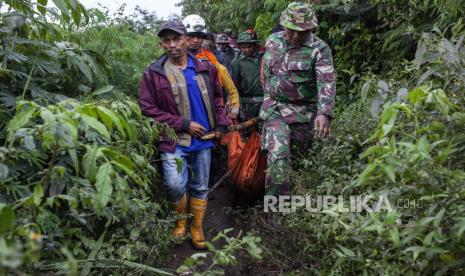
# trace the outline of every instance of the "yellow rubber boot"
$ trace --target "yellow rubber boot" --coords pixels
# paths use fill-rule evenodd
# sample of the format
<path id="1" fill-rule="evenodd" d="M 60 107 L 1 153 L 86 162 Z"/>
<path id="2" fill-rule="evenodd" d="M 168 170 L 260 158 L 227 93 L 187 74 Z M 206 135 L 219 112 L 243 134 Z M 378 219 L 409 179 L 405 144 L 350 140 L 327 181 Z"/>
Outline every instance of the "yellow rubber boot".
<path id="1" fill-rule="evenodd" d="M 207 205 L 207 199 L 199 199 L 192 197 L 190 199 L 190 211 L 193 215 L 192 220 L 190 226 L 190 233 L 193 246 L 197 249 L 205 249 L 207 248 L 204 237 L 203 232 L 202 226 L 203 224 L 203 220 L 205 213 Z"/>
<path id="2" fill-rule="evenodd" d="M 186 194 L 184 194 L 181 200 L 175 203 L 171 203 L 173 207 L 177 213 L 177 214 L 182 217 L 178 219 L 175 227 L 172 232 L 173 236 L 177 239 L 181 239 L 185 237 L 186 235 L 186 226 L 187 222 L 186 218 L 187 212 L 187 198 Z"/>

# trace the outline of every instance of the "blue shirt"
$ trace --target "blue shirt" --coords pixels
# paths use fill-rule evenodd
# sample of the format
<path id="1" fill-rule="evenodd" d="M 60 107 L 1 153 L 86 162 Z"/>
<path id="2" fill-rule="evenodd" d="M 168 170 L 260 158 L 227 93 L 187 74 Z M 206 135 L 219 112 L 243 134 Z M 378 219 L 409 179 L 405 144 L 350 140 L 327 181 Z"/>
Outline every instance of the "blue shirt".
<path id="1" fill-rule="evenodd" d="M 188 57 L 188 62 L 186 67 L 183 71 L 186 82 L 188 95 L 190 104 L 191 121 L 195 121 L 201 125 L 206 129 L 206 134 L 210 133 L 211 129 L 208 117 L 201 94 L 197 81 L 197 76 L 193 59 L 190 57 Z M 205 149 L 213 147 L 213 142 L 210 140 L 202 140 L 196 137 L 192 137 L 190 146 L 186 147 L 178 145 L 177 144 L 177 148 L 189 153 L 193 152 L 197 152 Z"/>

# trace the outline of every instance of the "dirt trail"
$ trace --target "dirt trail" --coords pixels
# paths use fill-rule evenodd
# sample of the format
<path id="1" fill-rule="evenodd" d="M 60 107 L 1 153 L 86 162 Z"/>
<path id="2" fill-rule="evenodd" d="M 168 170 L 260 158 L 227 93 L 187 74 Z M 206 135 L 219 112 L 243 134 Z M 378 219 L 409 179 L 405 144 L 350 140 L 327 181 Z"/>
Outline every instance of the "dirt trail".
<path id="1" fill-rule="evenodd" d="M 235 226 L 231 216 L 231 212 L 234 202 L 233 192 L 229 185 L 223 185 L 212 192 L 212 195 L 209 200 L 204 222 L 204 234 L 206 239 L 209 240 L 213 239 L 217 233 L 225 229 Z M 167 267 L 170 269 L 175 269 L 182 265 L 184 260 L 188 257 L 197 252 L 201 252 L 192 248 L 189 238 L 182 243 L 177 245 L 173 249 L 171 256 L 167 263 Z"/>
<path id="2" fill-rule="evenodd" d="M 205 238 L 211 240 L 221 231 L 228 228 L 235 228 L 232 232 L 228 233 L 229 236 L 237 236 L 239 231 L 243 230 L 242 236 L 251 227 L 237 215 L 238 209 L 242 208 L 252 201 L 243 198 L 235 199 L 233 184 L 226 178 L 221 185 L 210 193 L 203 227 Z M 181 266 L 186 258 L 197 252 L 204 252 L 192 248 L 189 238 L 182 243 L 177 245 L 173 249 L 170 257 L 167 261 L 164 267 L 174 270 Z M 212 165 L 210 186 L 216 183 L 227 171 L 226 151 L 217 150 L 212 157 Z M 225 269 L 225 275 L 258 275 L 262 273 L 252 272 L 254 265 L 244 252 L 236 256 L 239 260 L 239 264 L 234 267 L 229 267 Z M 218 248 L 222 246 L 222 241 L 218 241 L 213 244 Z"/>

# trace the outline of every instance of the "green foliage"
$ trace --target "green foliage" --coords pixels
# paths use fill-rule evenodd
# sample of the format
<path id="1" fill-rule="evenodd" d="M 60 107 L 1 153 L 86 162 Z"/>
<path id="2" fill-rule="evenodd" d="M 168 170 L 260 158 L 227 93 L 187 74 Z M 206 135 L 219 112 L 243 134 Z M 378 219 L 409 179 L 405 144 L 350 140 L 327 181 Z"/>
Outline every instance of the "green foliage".
<path id="1" fill-rule="evenodd" d="M 196 253 L 185 260 L 183 265 L 178 268 L 177 272 L 182 274 L 185 273 L 191 273 L 194 275 L 224 275 L 224 270 L 220 267 L 229 266 L 236 266 L 238 263 L 236 256 L 237 251 L 246 250 L 254 259 L 261 259 L 262 255 L 262 251 L 259 245 L 261 240 L 260 238 L 249 233 L 245 236 L 241 238 L 242 232 L 241 232 L 235 237 L 229 237 L 226 235 L 234 229 L 228 228 L 217 234 L 211 241 L 214 242 L 223 239 L 225 244 L 222 248 L 218 249 L 215 248 L 212 243 L 207 242 L 208 250 L 210 252 L 200 253 Z M 201 269 L 201 267 L 209 262 L 209 266 L 205 269 Z M 209 257 L 211 257 L 211 261 L 210 263 Z"/>
<path id="2" fill-rule="evenodd" d="M 207 27 L 210 31 L 217 32 L 223 32 L 227 27 L 237 33 L 249 28 L 252 28 L 256 25 L 255 20 L 263 10 L 263 0 L 255 1 L 241 1 L 237 0 L 229 1 L 222 1 L 220 0 L 210 1 L 183 0 L 177 5 L 182 6 L 182 12 L 184 16 L 191 14 L 198 14 L 206 20 Z"/>
<path id="3" fill-rule="evenodd" d="M 109 60 L 109 66 L 113 69 L 109 75 L 109 83 L 115 86 L 115 91 L 118 91 L 134 98 L 138 98 L 139 92 L 140 78 L 144 69 L 155 59 L 163 54 L 163 50 L 159 46 L 159 40 L 154 29 L 143 33 L 137 33 L 131 30 L 131 25 L 125 24 L 103 26 L 97 26 L 90 28 L 79 34 L 75 33 L 71 38 L 85 47 L 105 57 Z"/>
<path id="4" fill-rule="evenodd" d="M 2 30 L 0 34 L 1 47 L 0 52 L 1 66 L 0 77 L 1 81 L 0 90 L 1 97 L 0 102 L 8 108 L 15 107 L 15 97 L 18 96 L 54 102 L 63 99 L 63 95 L 70 97 L 75 97 L 92 91 L 106 83 L 107 79 L 106 73 L 109 69 L 105 59 L 94 51 L 82 49 L 77 45 L 62 40 L 65 31 L 62 27 L 46 17 L 50 16 L 54 19 L 61 19 L 74 24 L 81 24 L 80 14 L 87 16 L 85 11 L 77 1 L 63 1 L 56 1 L 57 6 L 60 7 L 61 15 L 52 9 L 45 10 L 26 1 L 5 1 L 14 11 L 1 14 L 0 26 Z M 68 18 L 71 14 L 75 21 L 72 21 Z"/>
<path id="5" fill-rule="evenodd" d="M 32 274 L 63 273 L 70 274 L 111 271 L 128 272 L 133 270 L 163 273 L 152 266 L 162 262 L 159 258 L 171 243 L 168 228 L 171 220 L 160 220 L 166 217 L 163 206 L 165 202 L 158 192 L 158 172 L 151 162 L 157 153 L 156 145 L 162 132 L 174 137 L 171 130 L 144 117 L 137 103 L 115 91 L 133 95 L 137 94 L 135 79 L 140 77 L 144 64 L 150 63 L 149 55 L 156 53 L 153 34 L 142 35 L 132 32 L 125 21 L 110 27 L 100 24 L 107 18 L 97 11 L 88 12 L 75 0 L 54 1 L 59 10 L 46 8 L 47 1 L 1 1 L 0 5 L 7 3 L 9 10 L 0 15 L 0 134 L 0 183 L 0 274 L 25 273 Z M 125 37 L 106 40 L 102 35 L 100 44 L 96 44 L 95 49 L 86 44 L 96 39 L 90 35 L 121 32 L 125 33 Z M 105 51 L 99 47 L 108 41 L 112 42 Z M 135 56 L 143 52 L 145 60 Z M 119 44 L 125 42 L 126 49 Z M 81 36 L 82 40 L 72 39 Z"/>
<path id="6" fill-rule="evenodd" d="M 319 19 L 317 34 L 331 45 L 338 76 L 337 112 L 332 124 L 333 138 L 315 141 L 314 154 L 298 161 L 292 180 L 294 193 L 322 195 L 387 195 L 396 210 L 379 213 L 339 213 L 337 208 L 316 214 L 301 211 L 284 216 L 283 220 L 269 222 L 261 215 L 250 218 L 261 237 L 250 236 L 231 238 L 222 233 L 216 237 L 225 239 L 226 245 L 219 250 L 209 244 L 210 253 L 200 253 L 188 259 L 182 269 L 205 274 L 221 273 L 224 266 L 238 263 L 234 253 L 238 249 L 245 249 L 255 258 L 264 257 L 271 269 L 320 274 L 463 274 L 465 221 L 464 212 L 464 101 L 465 81 L 463 71 L 465 60 L 464 46 L 463 0 L 433 1 L 325 0 L 312 2 Z M 0 274 L 95 273 L 109 274 L 142 273 L 169 274 L 155 267 L 172 243 L 168 229 L 173 220 L 164 213 L 166 203 L 160 195 L 158 172 L 152 162 L 161 132 L 174 136 L 172 130 L 143 117 L 137 104 L 126 96 L 137 97 L 141 71 L 161 53 L 155 33 L 160 21 L 154 13 L 140 9 L 130 16 L 123 16 L 124 6 L 111 18 L 107 12 L 95 9 L 88 11 L 76 0 L 54 0 L 55 8 L 46 8 L 47 0 L 29 1 L 1 1 L 0 27 L 0 143 L 0 270 Z M 262 42 L 270 34 L 288 0 L 270 1 L 198 1 L 182 0 L 183 14 L 198 13 L 206 19 L 209 29 L 220 32 L 229 27 L 237 32 L 254 26 Z M 210 269 L 202 270 L 206 257 L 213 257 Z M 398 202 L 414 202 L 410 208 L 401 208 Z"/>
<path id="7" fill-rule="evenodd" d="M 389 72 L 384 75 L 390 82 L 375 79 L 373 75 L 367 89 L 365 103 L 355 103 L 339 111 L 332 128 L 333 137 L 326 141 L 317 141 L 314 150 L 315 154 L 300 161 L 300 169 L 294 172 L 294 192 L 299 194 L 343 196 L 346 200 L 351 195 L 387 196 L 394 210 L 371 213 L 339 212 L 337 207 L 320 213 L 311 213 L 303 210 L 287 215 L 280 230 L 286 234 L 279 243 L 266 235 L 268 229 L 261 229 L 261 222 L 257 222 L 264 241 L 264 251 L 272 251 L 266 259 L 276 266 L 283 266 L 283 260 L 277 252 L 294 240 L 302 241 L 299 245 L 284 249 L 294 258 L 285 258 L 284 269 L 292 271 L 298 269 L 318 274 L 463 274 L 464 192 L 464 152 L 463 118 L 465 82 L 459 65 L 465 61 L 465 49 L 462 45 L 462 37 L 450 40 L 434 35 L 427 35 L 421 42 L 416 53 L 417 59 L 406 65 L 403 72 Z M 380 113 L 372 107 L 380 102 Z"/>
<path id="8" fill-rule="evenodd" d="M 377 74 L 396 68 L 397 64 L 414 57 L 417 45 L 423 32 L 439 32 L 446 37 L 457 36 L 464 33 L 463 9 L 456 8 L 464 5 L 463 0 L 440 1 L 418 0 L 397 2 L 399 1 L 359 0 L 352 1 L 342 0 L 323 0 L 321 1 L 304 1 L 312 4 L 317 14 L 319 26 L 315 33 L 328 43 L 333 51 L 335 63 L 339 76 L 341 86 L 338 93 L 345 96 L 344 101 L 359 100 L 359 95 L 355 93 L 360 90 L 352 87 L 353 82 L 369 72 Z M 278 24 L 281 12 L 291 0 L 267 1 L 200 1 L 182 0 L 179 5 L 183 7 L 183 15 L 195 13 L 204 17 L 210 30 L 219 32 L 229 27 L 237 33 L 254 26 L 259 38 L 264 42 L 271 32 L 272 28 Z"/>
<path id="9" fill-rule="evenodd" d="M 22 223 L 36 223 L 37 235 L 46 235 L 48 244 L 56 246 L 64 241 L 76 259 L 86 258 L 94 259 L 98 251 L 105 258 L 116 257 L 123 260 L 132 261 L 134 257 L 126 254 L 134 250 L 128 247 L 127 252 L 114 252 L 101 250 L 103 239 L 107 240 L 106 235 L 102 234 L 94 256 L 87 255 L 81 246 L 82 242 L 86 248 L 93 248 L 85 240 L 105 229 L 120 225 L 121 230 L 131 230 L 131 227 L 126 228 L 125 223 L 134 220 L 133 226 L 143 224 L 145 213 L 154 215 L 160 211 L 160 205 L 149 200 L 155 188 L 157 173 L 149 162 L 156 150 L 154 145 L 165 128 L 143 117 L 138 106 L 131 100 L 82 104 L 74 100 L 68 100 L 45 107 L 29 101 L 19 101 L 17 107 L 17 115 L 10 120 L 7 126 L 6 147 L 1 148 L 0 163 L 3 171 L 1 193 L 6 196 L 5 201 L 11 203 L 15 202 L 15 212 L 22 217 Z M 9 222 L 14 214 L 8 206 L 2 206 L 2 216 Z M 9 239 L 14 240 L 18 237 L 11 231 L 12 224 L 8 223 L 2 228 L 2 232 L 9 230 Z M 37 256 L 60 258 L 53 253 L 44 253 Z M 165 231 L 163 225 L 158 225 L 160 231 Z"/>

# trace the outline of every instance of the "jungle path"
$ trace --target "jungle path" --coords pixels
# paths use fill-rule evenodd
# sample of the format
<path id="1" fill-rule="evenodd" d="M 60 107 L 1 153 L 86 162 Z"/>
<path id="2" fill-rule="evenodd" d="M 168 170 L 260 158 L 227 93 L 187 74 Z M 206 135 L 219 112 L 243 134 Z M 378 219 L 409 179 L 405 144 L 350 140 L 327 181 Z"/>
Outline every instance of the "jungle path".
<path id="1" fill-rule="evenodd" d="M 205 239 L 210 241 L 220 232 L 229 228 L 235 228 L 227 236 L 237 236 L 241 230 L 244 236 L 247 229 L 251 227 L 246 225 L 246 221 L 242 221 L 236 216 L 237 210 L 234 205 L 241 202 L 236 202 L 235 198 L 233 185 L 228 177 L 221 184 L 210 193 L 205 217 L 203 227 Z M 200 252 L 209 252 L 207 251 L 200 251 L 193 248 L 189 239 L 187 239 L 181 243 L 174 246 L 166 262 L 164 267 L 174 271 L 183 264 L 184 260 L 193 254 Z M 212 154 L 212 164 L 210 180 L 210 188 L 227 173 L 227 160 L 226 151 L 219 150 Z M 225 275 L 258 275 L 261 273 L 254 271 L 254 264 L 251 264 L 249 258 L 245 258 L 243 253 L 235 256 L 239 259 L 238 265 L 225 268 Z M 221 240 L 213 242 L 215 248 L 221 248 L 225 243 Z"/>

